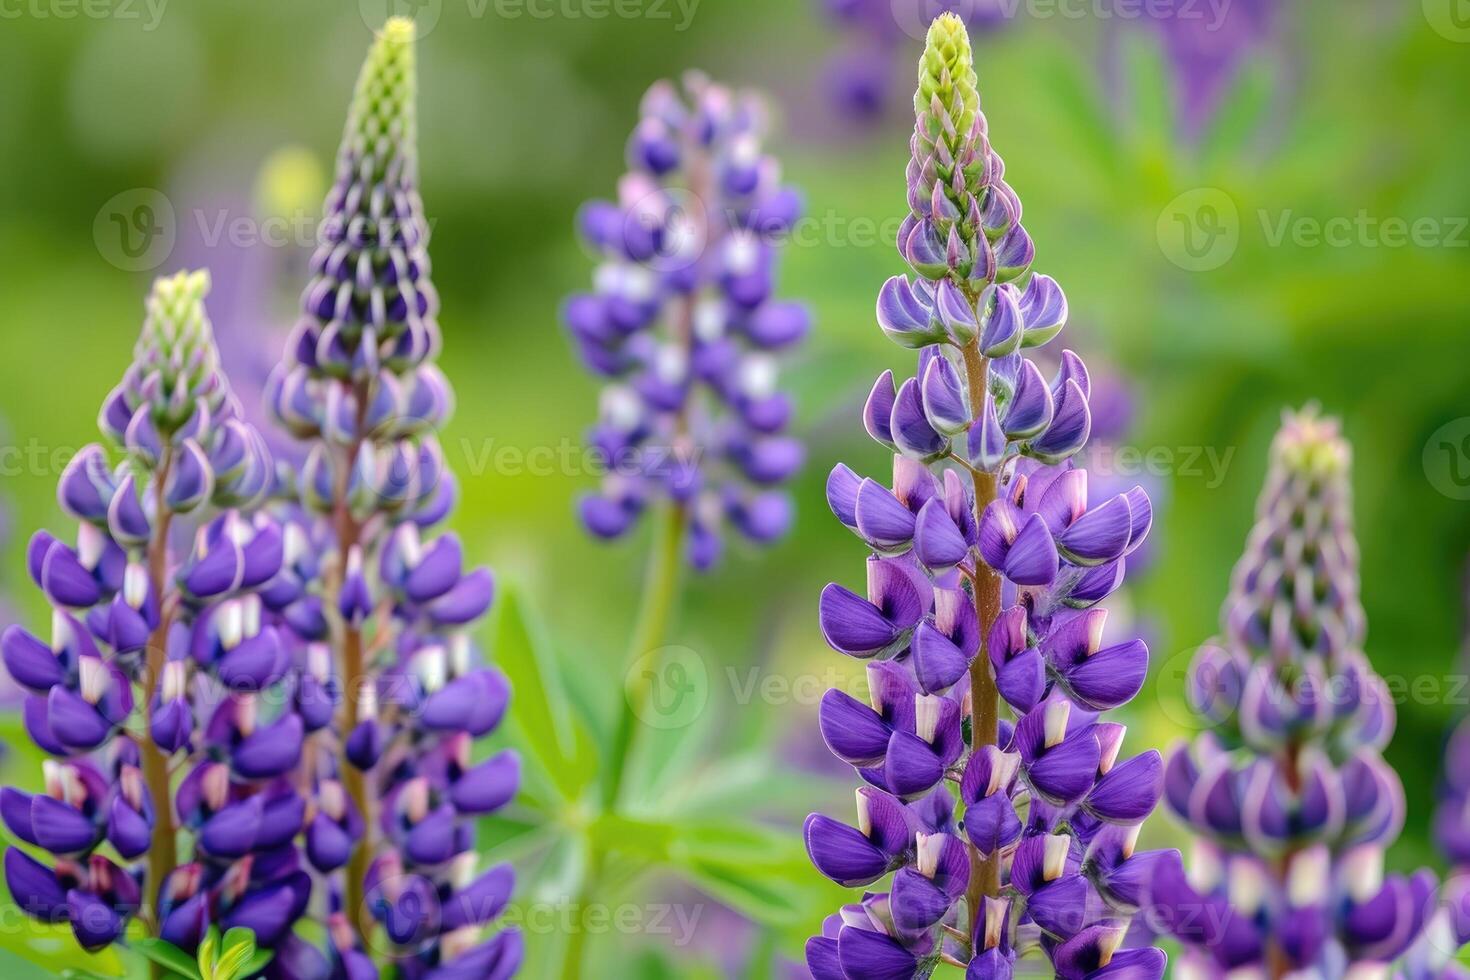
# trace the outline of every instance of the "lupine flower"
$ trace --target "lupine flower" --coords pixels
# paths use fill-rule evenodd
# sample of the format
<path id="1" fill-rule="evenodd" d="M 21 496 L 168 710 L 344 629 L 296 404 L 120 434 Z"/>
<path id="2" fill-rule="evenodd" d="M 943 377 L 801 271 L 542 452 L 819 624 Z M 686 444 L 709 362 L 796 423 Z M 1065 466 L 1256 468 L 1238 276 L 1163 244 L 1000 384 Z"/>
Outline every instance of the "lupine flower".
<path id="1" fill-rule="evenodd" d="M 793 520 L 791 502 L 780 486 L 802 465 L 803 446 L 785 433 L 793 407 L 778 385 L 779 360 L 807 334 L 810 318 L 804 306 L 774 298 L 780 240 L 800 214 L 796 190 L 781 183 L 779 163 L 760 149 L 767 116 L 758 99 L 690 73 L 682 89 L 662 80 L 644 95 L 640 121 L 628 144 L 629 172 L 619 181 L 617 201 L 590 201 L 578 216 L 582 235 L 599 259 L 593 292 L 572 297 L 562 311 L 575 345 L 589 369 L 608 380 L 590 441 L 607 470 L 600 492 L 584 497 L 579 506 L 583 523 L 598 538 L 616 538 L 631 530 L 649 503 L 663 498 L 679 511 L 688 529 L 688 561 L 702 570 L 720 558 L 726 525 L 756 544 L 781 538 Z"/>
<path id="2" fill-rule="evenodd" d="M 1178 854 L 1136 851 L 1137 834 L 1161 793 L 1162 761 L 1156 752 L 1122 758 L 1123 725 L 1100 718 L 1138 693 L 1147 671 L 1148 649 L 1138 640 L 1102 645 L 1103 601 L 1115 588 L 1152 522 L 1148 498 L 1137 487 L 1094 504 L 1088 496 L 1088 474 L 1071 460 L 1088 442 L 1090 381 L 1081 359 L 1064 351 L 1050 380 L 1024 352 L 1051 342 L 1064 326 L 1067 302 L 1054 280 L 1029 270 L 1034 250 L 981 113 L 969 41 L 961 19 L 946 14 L 932 24 L 920 68 L 908 178 L 910 214 L 899 233 L 899 251 L 917 276 L 891 278 L 878 296 L 878 324 L 897 343 L 918 350 L 918 372 L 900 385 L 885 371 L 868 400 L 863 419 L 870 436 L 895 452 L 891 486 L 838 466 L 827 483 L 832 512 L 871 549 L 864 593 L 829 584 L 820 600 L 820 629 L 835 651 L 868 661 L 868 703 L 833 689 L 820 705 L 821 732 L 830 749 L 862 776 L 855 825 L 814 813 L 805 824 L 806 847 L 819 872 L 848 887 L 877 888 L 833 918 L 807 946 L 808 964 L 817 980 L 923 977 L 941 962 L 964 967 L 971 978 L 1011 977 L 1018 956 L 1039 948 L 1059 977 L 1161 977 L 1166 959 L 1157 948 L 1123 948 L 1131 915 L 1149 900 L 1153 872 Z"/>
<path id="3" fill-rule="evenodd" d="M 1184 962 L 1201 977 L 1221 977 L 1247 971 L 1339 977 L 1388 966 L 1415 943 L 1433 906 L 1433 875 L 1384 875 L 1383 855 L 1404 824 L 1404 798 L 1398 777 L 1379 755 L 1394 730 L 1393 702 L 1362 652 L 1366 623 L 1359 597 L 1358 553 L 1351 515 L 1350 450 L 1336 423 L 1311 409 L 1288 414 L 1272 446 L 1270 468 L 1244 555 L 1235 568 L 1220 639 L 1201 648 L 1189 670 L 1187 695 L 1209 729 L 1171 755 L 1165 773 L 1165 800 L 1197 837 L 1188 879 L 1170 874 L 1158 896 L 1161 908 L 1174 910 L 1173 931 L 1188 947 Z"/>
<path id="4" fill-rule="evenodd" d="M 1000 27 L 1007 17 L 1006 8 L 1000 0 L 819 0 L 824 15 L 841 38 L 837 48 L 828 60 L 825 71 L 826 86 L 833 103 L 845 115 L 857 121 L 873 121 L 883 116 L 896 102 L 905 72 L 900 66 L 908 60 L 907 45 L 918 38 L 936 16 L 947 11 L 962 17 L 972 31 L 988 31 Z"/>
<path id="5" fill-rule="evenodd" d="M 440 346 L 436 295 L 429 276 L 428 227 L 417 187 L 413 24 L 390 19 L 370 51 L 357 84 L 297 326 L 271 384 L 270 401 L 282 423 L 309 446 L 293 500 L 283 506 L 284 568 L 262 600 L 285 638 L 298 709 L 289 736 L 311 744 L 313 805 L 305 836 L 307 860 L 332 883 L 331 956 L 338 974 L 356 980 L 377 975 L 367 952 L 385 952 L 404 978 L 509 977 L 522 960 L 521 934 L 508 929 L 481 943 L 481 930 L 504 910 L 514 881 L 508 866 L 479 873 L 473 849 L 476 818 L 504 806 L 516 792 L 519 762 L 512 752 L 479 759 L 473 743 L 497 728 L 510 699 L 506 677 L 485 663 L 470 634 L 494 598 L 491 573 L 469 567 L 457 536 L 433 531 L 453 506 L 454 483 L 435 438 L 453 403 L 449 384 L 434 362 Z M 275 760 L 264 753 L 251 762 L 270 769 Z"/>
<path id="6" fill-rule="evenodd" d="M 251 928 L 262 945 L 275 944 L 302 914 L 311 890 L 293 841 L 306 803 L 285 776 L 300 760 L 299 720 L 259 692 L 276 680 L 284 657 L 275 628 L 261 619 L 259 590 L 276 575 L 282 561 L 281 531 L 259 508 L 273 480 L 273 466 L 261 436 L 243 420 L 223 374 L 204 308 L 209 278 L 203 273 L 183 273 L 155 282 L 131 367 L 103 405 L 98 423 L 110 446 L 88 445 L 59 479 L 58 502 L 79 524 L 73 544 L 42 530 L 33 537 L 27 554 L 29 572 L 54 609 L 49 636 L 11 625 L 0 638 L 6 669 L 29 693 L 23 709 L 27 732 L 48 754 L 41 793 L 0 789 L 0 815 L 14 837 L 35 850 L 8 849 L 5 872 L 16 904 L 41 921 L 69 922 L 80 946 L 93 951 L 118 940 L 139 910 L 158 935 L 191 950 L 210 926 Z M 180 843 L 191 841 L 192 861 L 179 864 Z M 190 772 L 172 792 L 170 770 Z"/>
<path id="7" fill-rule="evenodd" d="M 1173 78 L 1175 109 L 1185 138 L 1198 139 L 1225 99 L 1245 63 L 1271 40 L 1283 11 L 1282 6 L 1266 0 L 1234 0 L 1214 12 L 1184 1 L 1148 6 L 1148 21 L 1159 33 Z"/>

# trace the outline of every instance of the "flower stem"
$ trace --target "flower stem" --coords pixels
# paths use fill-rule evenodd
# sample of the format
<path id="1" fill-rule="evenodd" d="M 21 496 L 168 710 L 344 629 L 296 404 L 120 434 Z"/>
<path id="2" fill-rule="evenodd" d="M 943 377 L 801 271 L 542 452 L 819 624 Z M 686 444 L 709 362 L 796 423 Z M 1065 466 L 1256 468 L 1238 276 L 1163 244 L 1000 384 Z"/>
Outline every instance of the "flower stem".
<path id="1" fill-rule="evenodd" d="M 667 501 L 662 507 L 662 518 L 655 546 L 650 555 L 641 607 L 633 632 L 627 660 L 631 670 L 645 655 L 658 650 L 666 636 L 679 590 L 683 558 L 683 543 L 687 529 L 687 517 L 684 507 Z M 605 812 L 614 812 L 621 796 L 627 761 L 632 751 L 639 722 L 647 708 L 658 666 L 654 663 L 639 672 L 626 690 L 618 725 L 606 763 L 602 802 Z M 563 963 L 562 980 L 581 980 L 587 933 L 582 917 L 600 888 L 605 855 L 594 849 L 583 890 L 576 906 L 578 918 L 571 931 Z"/>
<path id="2" fill-rule="evenodd" d="M 1000 576 L 977 556 L 975 560 L 974 601 L 978 619 L 981 647 L 970 667 L 971 695 L 971 750 L 998 742 L 999 700 L 987 645 L 990 631 L 1000 612 L 1001 586 Z M 1000 891 L 1001 859 L 998 853 L 984 857 L 970 844 L 971 873 L 967 897 L 972 923 L 979 918 L 983 897 L 998 897 Z M 961 349 L 967 378 L 972 416 L 979 419 L 984 409 L 988 377 L 988 362 L 980 352 L 978 340 L 974 340 Z M 976 526 L 988 504 L 996 498 L 996 474 L 983 470 L 972 470 Z"/>
<path id="3" fill-rule="evenodd" d="M 344 716 L 339 742 L 339 773 L 344 787 L 363 820 L 363 831 L 352 852 L 346 871 L 344 909 L 366 951 L 373 931 L 373 920 L 366 903 L 365 882 L 373 854 L 373 838 L 376 821 L 373 796 L 366 775 L 347 758 L 347 741 L 360 722 L 360 696 L 363 685 L 373 682 L 366 669 L 362 631 L 355 624 L 343 621 L 341 625 L 340 669 Z M 360 436 L 344 454 L 334 493 L 333 518 L 338 546 L 338 566 L 333 580 L 329 583 L 327 601 L 329 612 L 340 616 L 340 596 L 345 584 L 352 551 L 359 546 L 362 528 L 352 513 L 348 496 L 351 476 L 363 448 Z M 357 432 L 363 431 L 370 392 L 367 385 L 357 385 L 358 421 Z"/>
<path id="4" fill-rule="evenodd" d="M 156 934 L 161 927 L 161 889 L 166 878 L 177 865 L 177 830 L 175 824 L 167 756 L 154 744 L 151 733 L 154 694 L 166 662 L 169 619 L 164 600 L 168 576 L 168 541 L 173 515 L 167 503 L 166 486 L 172 466 L 171 450 L 166 450 L 154 482 L 155 498 L 155 528 L 148 546 L 148 572 L 159 614 L 159 622 L 149 639 L 146 652 L 143 695 L 144 725 L 140 740 L 143 773 L 154 811 L 154 820 L 148 855 L 148 875 L 145 905 Z"/>
<path id="5" fill-rule="evenodd" d="M 640 612 L 633 631 L 627 661 L 630 669 L 643 657 L 657 650 L 663 645 L 679 590 L 687 516 L 684 507 L 671 502 L 663 505 L 658 538 L 649 560 Z M 658 666 L 655 662 L 630 680 L 613 743 L 606 762 L 603 795 L 604 808 L 611 812 L 618 804 L 628 758 L 633 747 L 639 721 L 647 708 Z"/>

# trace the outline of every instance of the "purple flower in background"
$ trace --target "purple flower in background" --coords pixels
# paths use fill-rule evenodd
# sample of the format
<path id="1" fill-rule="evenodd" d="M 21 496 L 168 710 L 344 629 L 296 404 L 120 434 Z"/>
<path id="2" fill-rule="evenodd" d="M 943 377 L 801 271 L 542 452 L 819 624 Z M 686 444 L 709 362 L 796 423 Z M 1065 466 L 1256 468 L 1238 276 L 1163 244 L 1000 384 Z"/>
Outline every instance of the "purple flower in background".
<path id="1" fill-rule="evenodd" d="M 1169 2 L 1145 5 L 1148 23 L 1158 32 L 1173 79 L 1175 111 L 1185 138 L 1196 140 L 1214 117 L 1248 60 L 1271 42 L 1282 14 L 1273 0 L 1232 0 L 1219 6 L 1176 0 Z M 1136 11 L 1127 18 L 1136 20 Z"/>
<path id="2" fill-rule="evenodd" d="M 831 583 L 820 597 L 820 629 L 834 650 L 869 662 L 867 703 L 834 689 L 822 699 L 819 727 L 830 750 L 860 774 L 855 825 L 813 813 L 804 830 L 810 858 L 821 873 L 843 886 L 874 889 L 833 917 L 806 950 L 816 980 L 925 977 L 941 962 L 964 968 L 971 979 L 1012 977 L 1018 956 L 1039 948 L 1058 977 L 1162 977 L 1165 954 L 1150 947 L 1124 948 L 1131 916 L 1147 903 L 1158 869 L 1179 863 L 1176 851 L 1136 851 L 1138 831 L 1162 792 L 1162 761 L 1155 751 L 1123 759 L 1124 726 L 1101 717 L 1139 693 L 1147 671 L 1148 650 L 1137 638 L 1104 645 L 1102 601 L 1116 589 L 1152 521 L 1149 500 L 1137 487 L 1096 502 L 1074 457 L 1088 442 L 1090 379 L 1080 357 L 1064 351 L 1050 380 L 1024 352 L 1052 342 L 1066 323 L 1067 302 L 1054 280 L 1030 270 L 1034 249 L 981 114 L 969 40 L 962 20 L 949 14 L 934 20 L 920 67 L 908 180 L 910 214 L 899 232 L 899 250 L 917 277 L 895 276 L 881 288 L 876 313 L 886 335 L 919 353 L 917 375 L 897 386 L 891 371 L 879 378 L 864 410 L 870 436 L 895 452 L 891 486 L 837 466 L 828 481 L 833 513 L 871 549 L 863 593 Z"/>
<path id="3" fill-rule="evenodd" d="M 1009 15 L 1005 0 L 820 0 L 821 10 L 841 39 L 825 68 L 826 87 L 835 106 L 847 117 L 860 121 L 875 121 L 903 99 L 899 94 L 907 74 L 908 44 L 922 40 L 930 23 L 942 13 L 950 12 L 962 18 L 971 30 L 978 32 L 999 28 Z"/>
<path id="4" fill-rule="evenodd" d="M 282 506 L 284 568 L 263 597 L 266 614 L 280 626 L 298 720 L 291 733 L 310 759 L 303 775 L 313 802 L 304 832 L 306 858 L 328 883 L 328 908 L 341 911 L 329 931 L 337 976 L 377 976 L 368 949 L 387 957 L 405 978 L 508 977 L 521 963 L 521 935 L 509 929 L 482 943 L 481 931 L 508 903 L 514 876 L 504 865 L 480 874 L 473 851 L 475 821 L 509 802 L 518 782 L 518 759 L 511 751 L 481 759 L 473 743 L 497 729 L 511 694 L 504 675 L 484 663 L 471 632 L 492 603 L 494 581 L 488 570 L 470 567 L 457 536 L 432 530 L 448 515 L 456 494 L 435 434 L 452 409 L 452 389 L 434 362 L 440 349 L 436 294 L 429 277 L 428 227 L 417 188 L 413 23 L 394 17 L 371 48 L 356 87 L 298 323 L 272 381 L 269 402 L 286 429 L 309 446 L 290 501 Z"/>
<path id="5" fill-rule="evenodd" d="M 27 570 L 54 610 L 49 635 L 11 625 L 0 638 L 6 670 L 28 694 L 22 710 L 27 732 L 48 754 L 41 793 L 0 789 L 0 816 L 13 836 L 32 850 L 10 847 L 4 860 L 8 884 L 18 906 L 42 922 L 69 922 L 80 946 L 96 951 L 122 937 L 129 920 L 140 913 L 151 934 L 192 949 L 209 926 L 251 928 L 262 945 L 274 945 L 304 911 L 311 886 L 292 841 L 306 804 L 286 775 L 300 760 L 300 722 L 290 707 L 259 695 L 284 666 L 281 639 L 261 614 L 260 592 L 281 568 L 283 535 L 260 507 L 273 481 L 273 465 L 260 435 L 244 421 L 225 380 L 204 309 L 209 277 L 198 271 L 160 279 L 153 286 L 132 365 L 103 405 L 98 423 L 110 447 L 93 444 L 78 453 L 59 481 L 58 502 L 79 525 L 74 540 L 38 531 L 27 550 Z M 191 861 L 179 864 L 180 844 L 188 841 Z M 175 792 L 170 771 L 189 771 Z"/>
<path id="6" fill-rule="evenodd" d="M 676 512 L 691 564 L 703 571 L 719 560 L 727 524 L 757 544 L 781 538 L 792 522 L 792 504 L 781 486 L 803 463 L 802 444 L 785 433 L 792 413 L 791 401 L 778 387 L 779 362 L 808 332 L 811 317 L 801 304 L 775 299 L 778 245 L 801 211 L 798 194 L 780 181 L 779 164 L 761 150 L 766 114 L 757 98 L 712 83 L 695 72 L 686 77 L 683 94 L 670 82 L 658 82 L 646 93 L 628 149 L 629 171 L 619 182 L 617 202 L 593 201 L 578 216 L 582 235 L 599 257 L 593 292 L 570 297 L 562 315 L 587 368 L 608 380 L 590 441 L 607 470 L 600 492 L 582 498 L 580 516 L 592 535 L 614 539 L 629 531 L 652 500 L 665 499 Z"/>
<path id="7" fill-rule="evenodd" d="M 1330 977 L 1372 975 L 1409 951 L 1433 911 L 1435 881 L 1426 870 L 1409 877 L 1383 874 L 1383 854 L 1403 827 L 1404 799 L 1398 776 L 1379 755 L 1394 730 L 1393 700 L 1361 651 L 1367 623 L 1359 599 L 1358 553 L 1351 516 L 1350 450 L 1336 422 L 1309 410 L 1287 414 L 1272 446 L 1270 468 L 1244 555 L 1236 567 L 1224 612 L 1224 636 L 1199 650 L 1187 676 L 1187 697 L 1209 729 L 1171 755 L 1165 771 L 1165 800 L 1198 837 L 1189 875 L 1166 875 L 1156 895 L 1175 936 L 1187 945 L 1183 963 L 1204 978 L 1253 972 Z"/>

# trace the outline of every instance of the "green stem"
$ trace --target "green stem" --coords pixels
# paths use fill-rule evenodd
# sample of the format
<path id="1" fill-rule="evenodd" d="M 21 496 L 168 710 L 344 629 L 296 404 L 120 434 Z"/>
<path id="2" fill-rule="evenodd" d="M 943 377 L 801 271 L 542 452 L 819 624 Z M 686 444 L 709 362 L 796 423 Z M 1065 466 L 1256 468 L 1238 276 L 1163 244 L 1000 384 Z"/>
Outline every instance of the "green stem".
<path id="1" fill-rule="evenodd" d="M 665 643 L 679 591 L 683 561 L 683 545 L 687 530 L 687 513 L 682 506 L 672 503 L 663 504 L 658 538 L 649 558 L 640 611 L 633 630 L 627 661 L 631 671 L 643 657 L 655 652 Z M 603 812 L 614 812 L 621 797 L 628 759 L 634 747 L 638 725 L 647 707 L 658 665 L 655 661 L 629 679 L 615 735 L 606 763 L 602 798 Z M 577 903 L 562 970 L 562 980 L 581 980 L 587 940 L 584 915 L 601 887 L 606 856 L 594 847 L 584 885 Z"/>
<path id="2" fill-rule="evenodd" d="M 683 507 L 670 503 L 663 505 L 658 538 L 649 560 L 640 612 L 633 631 L 627 659 L 630 670 L 642 658 L 658 650 L 664 643 L 678 595 L 683 561 L 683 542 L 686 534 L 687 516 Z M 639 722 L 647 708 L 658 666 L 655 662 L 629 679 L 618 725 L 605 769 L 606 777 L 603 786 L 603 804 L 606 811 L 613 812 L 619 801 L 627 762 L 634 744 Z"/>

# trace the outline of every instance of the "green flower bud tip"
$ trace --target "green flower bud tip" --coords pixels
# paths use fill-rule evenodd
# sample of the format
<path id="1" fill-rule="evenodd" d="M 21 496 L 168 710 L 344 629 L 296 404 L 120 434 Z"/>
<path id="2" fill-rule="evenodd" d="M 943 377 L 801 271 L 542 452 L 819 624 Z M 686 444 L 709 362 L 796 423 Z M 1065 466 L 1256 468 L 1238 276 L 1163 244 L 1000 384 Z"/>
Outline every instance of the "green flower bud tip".
<path id="1" fill-rule="evenodd" d="M 1282 428 L 1278 434 L 1274 448 L 1274 455 L 1279 466 L 1289 474 L 1315 479 L 1346 477 L 1351 461 L 1350 445 L 1342 438 L 1340 424 L 1336 419 L 1322 416 L 1317 406 L 1309 405 L 1298 412 L 1284 413 Z"/>
<path id="2" fill-rule="evenodd" d="M 917 89 L 914 98 L 915 115 L 922 119 L 931 109 L 936 99 L 943 109 L 942 115 L 953 121 L 953 132 L 945 134 L 952 146 L 967 136 L 979 111 L 978 81 L 973 65 L 973 55 L 968 33 L 962 19 L 953 13 L 944 13 L 932 22 L 928 31 L 925 50 L 920 60 Z M 932 133 L 932 138 L 939 139 L 940 133 Z"/>
<path id="3" fill-rule="evenodd" d="M 416 75 L 414 52 L 415 27 L 412 20 L 400 16 L 389 19 L 371 46 L 358 79 L 349 113 L 342 153 L 342 159 L 359 165 L 365 158 L 372 158 L 372 172 L 364 175 L 370 183 L 380 180 L 394 161 L 401 158 L 405 165 L 411 165 L 415 153 L 416 135 L 415 103 Z"/>
<path id="4" fill-rule="evenodd" d="M 204 270 L 178 272 L 174 275 L 156 279 L 145 305 L 145 319 L 135 352 L 137 361 L 159 368 L 169 381 L 178 370 L 190 368 L 206 371 L 218 366 L 211 327 L 204 309 L 204 299 L 210 288 L 210 274 Z"/>

